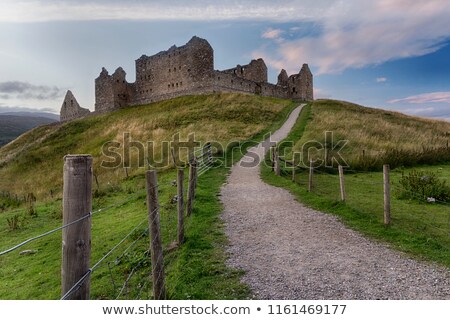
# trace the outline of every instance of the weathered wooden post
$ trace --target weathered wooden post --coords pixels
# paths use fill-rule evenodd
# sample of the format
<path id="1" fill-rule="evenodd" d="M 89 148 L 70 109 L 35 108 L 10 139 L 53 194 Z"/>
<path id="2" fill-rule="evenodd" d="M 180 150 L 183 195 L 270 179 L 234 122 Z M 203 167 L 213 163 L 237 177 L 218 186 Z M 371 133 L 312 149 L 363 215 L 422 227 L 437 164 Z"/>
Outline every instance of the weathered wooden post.
<path id="1" fill-rule="evenodd" d="M 270 148 L 271 152 L 271 171 L 275 172 L 275 158 L 276 156 L 275 154 L 276 150 L 275 152 L 275 147 L 272 147 Z"/>
<path id="2" fill-rule="evenodd" d="M 296 168 L 295 153 L 293 157 L 292 168 L 292 180 L 293 182 L 297 181 L 295 180 L 295 176 L 296 172 L 295 173 Z"/>
<path id="3" fill-rule="evenodd" d="M 172 160 L 174 167 L 175 168 L 177 168 L 176 158 L 175 156 L 174 149 L 172 146 L 171 150 L 171 154 Z"/>
<path id="4" fill-rule="evenodd" d="M 192 214 L 193 207 L 193 203 L 195 196 L 196 180 L 197 170 L 197 166 L 196 161 L 197 160 L 193 159 L 190 162 L 189 172 L 188 191 L 187 201 L 186 208 L 186 215 L 189 216 Z"/>
<path id="5" fill-rule="evenodd" d="M 343 168 L 340 164 L 338 167 L 339 172 L 340 188 L 341 201 L 345 202 L 346 198 L 345 188 L 344 179 L 344 173 Z"/>
<path id="6" fill-rule="evenodd" d="M 184 241 L 184 193 L 183 189 L 184 175 L 184 169 L 178 169 L 177 180 L 177 187 L 178 199 L 177 203 L 178 215 L 178 231 L 177 236 L 179 245 L 181 245 Z"/>
<path id="7" fill-rule="evenodd" d="M 80 219 L 80 222 L 72 224 L 62 230 L 62 294 L 63 296 L 84 276 L 89 272 L 90 266 L 91 242 L 91 222 L 92 200 L 92 157 L 89 155 L 68 155 L 64 157 L 63 214 L 63 226 Z M 88 300 L 90 293 L 90 281 L 89 276 L 78 289 L 68 296 L 67 299 L 76 300 Z"/>
<path id="8" fill-rule="evenodd" d="M 150 170 L 146 172 L 147 201 L 149 226 L 150 243 L 152 266 L 153 298 L 162 300 L 166 298 L 165 285 L 164 265 L 163 258 L 162 244 L 160 232 L 160 220 L 158 199 L 157 180 L 157 175 L 155 170 Z"/>
<path id="9" fill-rule="evenodd" d="M 389 165 L 384 165 L 383 167 L 384 187 L 384 223 L 385 225 L 389 225 L 391 220 L 390 201 L 390 178 L 389 173 L 390 175 L 390 169 Z"/>
<path id="10" fill-rule="evenodd" d="M 314 163 L 313 160 L 310 160 L 309 174 L 308 185 L 308 192 L 311 192 L 312 190 L 313 185 L 313 181 L 314 165 L 313 167 Z"/>

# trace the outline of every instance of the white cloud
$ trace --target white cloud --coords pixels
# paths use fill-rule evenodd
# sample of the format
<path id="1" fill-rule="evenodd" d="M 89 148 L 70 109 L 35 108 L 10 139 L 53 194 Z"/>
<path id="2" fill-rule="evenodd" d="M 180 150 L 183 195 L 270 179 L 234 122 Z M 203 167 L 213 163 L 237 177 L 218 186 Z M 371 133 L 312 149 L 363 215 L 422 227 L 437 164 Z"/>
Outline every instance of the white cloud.
<path id="1" fill-rule="evenodd" d="M 267 30 L 262 33 L 261 37 L 267 39 L 279 39 L 284 32 L 282 29 L 278 29 L 268 28 Z"/>
<path id="2" fill-rule="evenodd" d="M 450 92 L 434 92 L 430 93 L 426 93 L 412 96 L 404 98 L 398 99 L 389 100 L 388 103 L 409 103 L 413 104 L 432 103 L 450 103 Z"/>
<path id="3" fill-rule="evenodd" d="M 383 83 L 387 81 L 387 78 L 385 77 L 379 77 L 374 80 L 378 83 Z"/>
<path id="4" fill-rule="evenodd" d="M 0 4 L 0 21 L 15 22 L 26 22 L 68 20 L 191 20 L 233 20 L 237 19 L 281 21 L 298 21 L 304 19 L 311 19 L 317 16 L 322 10 L 322 5 L 336 0 L 327 0 L 320 4 L 316 4 L 314 0 L 306 0 L 301 2 L 293 0 L 258 0 L 243 1 L 231 0 L 222 0 L 219 5 L 216 0 L 191 0 L 187 6 L 186 1 L 179 0 L 165 1 L 148 1 L 128 0 L 104 1 L 100 0 L 88 1 L 63 0 L 59 1 L 47 0 L 3 0 Z"/>
<path id="5" fill-rule="evenodd" d="M 332 98 L 332 95 L 324 90 L 320 88 L 315 87 L 313 88 L 314 92 L 314 99 L 327 99 Z"/>
<path id="6" fill-rule="evenodd" d="M 263 50 L 262 57 L 272 62 L 271 66 L 278 68 L 281 63 L 291 72 L 296 72 L 301 62 L 306 62 L 315 67 L 318 74 L 339 73 L 348 68 L 360 68 L 396 59 L 425 55 L 434 52 L 442 47 L 443 42 L 450 38 L 450 25 L 447 20 L 450 15 L 450 2 L 446 0 L 431 0 L 427 1 L 405 0 L 389 0 L 367 1 L 348 0 L 348 1 L 336 1 L 324 13 L 324 17 L 316 17 L 315 22 L 321 25 L 322 31 L 319 35 L 311 36 L 284 42 L 279 44 L 274 51 Z"/>
<path id="7" fill-rule="evenodd" d="M 450 2 L 446 0 L 314 0 L 223 0 L 219 2 L 212 0 L 191 0 L 188 5 L 183 0 L 156 0 L 152 1 L 132 0 L 90 0 L 63 0 L 59 1 L 47 0 L 1 0 L 0 5 L 0 22 L 22 22 L 68 20 L 192 20 L 200 21 L 235 20 L 255 20 L 271 22 L 311 22 L 321 32 L 298 39 L 282 39 L 283 31 L 292 36 L 299 27 L 291 26 L 284 30 L 277 28 L 267 30 L 263 34 L 268 41 L 274 42 L 274 46 L 266 46 L 259 51 L 272 67 L 281 66 L 291 72 L 295 72 L 303 62 L 309 63 L 318 74 L 338 73 L 349 68 L 359 68 L 396 59 L 419 56 L 431 53 L 442 47 L 443 42 L 450 38 L 450 24 L 448 20 L 450 13 Z"/>

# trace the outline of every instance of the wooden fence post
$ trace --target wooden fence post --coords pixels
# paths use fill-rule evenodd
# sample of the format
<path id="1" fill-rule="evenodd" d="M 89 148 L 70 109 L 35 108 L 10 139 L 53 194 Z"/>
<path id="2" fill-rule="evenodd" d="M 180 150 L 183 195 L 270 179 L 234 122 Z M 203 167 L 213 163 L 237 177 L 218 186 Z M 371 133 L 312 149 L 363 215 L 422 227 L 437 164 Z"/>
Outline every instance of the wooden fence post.
<path id="1" fill-rule="evenodd" d="M 281 174 L 281 169 L 280 160 L 278 155 L 278 151 L 275 150 L 274 154 L 275 158 L 274 161 L 275 159 L 275 174 L 278 176 L 282 175 Z"/>
<path id="2" fill-rule="evenodd" d="M 174 167 L 175 168 L 177 168 L 176 158 L 175 157 L 174 149 L 172 146 L 171 150 L 171 154 L 172 160 Z"/>
<path id="3" fill-rule="evenodd" d="M 165 280 L 162 244 L 160 232 L 160 221 L 158 197 L 157 182 L 157 175 L 155 170 L 150 170 L 146 172 L 147 201 L 149 226 L 150 243 L 152 266 L 153 293 L 154 299 L 162 300 L 166 298 L 165 287 Z"/>
<path id="4" fill-rule="evenodd" d="M 389 225 L 391 220 L 390 203 L 390 179 L 389 172 L 390 174 L 390 169 L 389 165 L 384 165 L 383 167 L 384 187 L 384 223 L 385 225 Z"/>
<path id="5" fill-rule="evenodd" d="M 271 171 L 274 172 L 275 170 L 275 147 L 271 147 Z"/>
<path id="6" fill-rule="evenodd" d="M 340 164 L 338 167 L 339 172 L 340 188 L 341 201 L 345 202 L 346 198 L 345 188 L 344 177 L 344 173 L 343 168 Z"/>
<path id="7" fill-rule="evenodd" d="M 295 152 L 293 156 L 292 169 L 292 181 L 295 182 L 295 175 L 296 165 L 295 156 Z"/>
<path id="8" fill-rule="evenodd" d="M 308 185 L 308 192 L 310 192 L 312 191 L 313 183 L 313 172 L 314 174 L 313 160 L 310 160 L 309 174 Z"/>
<path id="9" fill-rule="evenodd" d="M 92 157 L 89 155 L 68 155 L 64 157 L 63 188 L 63 226 L 79 219 L 86 218 L 63 229 L 62 232 L 62 294 L 63 296 L 84 276 L 89 272 L 90 264 L 91 242 L 91 225 L 92 197 Z M 90 277 L 88 276 L 78 289 L 71 294 L 67 299 L 74 300 L 88 300 L 90 293 Z"/>
<path id="10" fill-rule="evenodd" d="M 177 184 L 178 202 L 177 206 L 178 212 L 178 232 L 177 236 L 179 245 L 181 245 L 184 241 L 184 193 L 183 189 L 184 175 L 184 169 L 178 169 L 177 180 Z"/>
<path id="11" fill-rule="evenodd" d="M 197 172 L 197 167 L 195 159 L 193 159 L 190 164 L 189 171 L 188 192 L 186 208 L 186 215 L 189 216 L 192 214 L 194 197 L 195 197 L 196 179 Z"/>

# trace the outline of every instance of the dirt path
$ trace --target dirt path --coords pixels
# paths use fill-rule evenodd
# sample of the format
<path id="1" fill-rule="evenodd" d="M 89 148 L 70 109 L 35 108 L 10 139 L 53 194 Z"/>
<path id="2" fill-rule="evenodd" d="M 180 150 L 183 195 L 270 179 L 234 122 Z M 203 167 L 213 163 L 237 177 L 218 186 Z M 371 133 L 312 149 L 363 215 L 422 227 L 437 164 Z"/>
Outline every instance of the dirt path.
<path id="1" fill-rule="evenodd" d="M 288 191 L 268 185 L 261 180 L 258 167 L 245 167 L 239 164 L 233 167 L 227 182 L 222 189 L 222 201 L 224 205 L 223 219 L 226 224 L 226 232 L 230 241 L 228 265 L 247 271 L 242 280 L 251 287 L 255 298 L 262 299 L 450 299 L 450 271 L 413 260 L 385 246 L 366 239 L 357 233 L 347 228 L 334 217 L 308 208 L 296 201 Z M 291 115 L 284 125 L 272 137 L 272 141 L 279 141 L 285 137 L 291 129 L 300 111 L 300 106 Z M 248 151 L 263 157 L 264 151 L 261 144 Z M 241 162 L 250 160 L 244 157 Z"/>

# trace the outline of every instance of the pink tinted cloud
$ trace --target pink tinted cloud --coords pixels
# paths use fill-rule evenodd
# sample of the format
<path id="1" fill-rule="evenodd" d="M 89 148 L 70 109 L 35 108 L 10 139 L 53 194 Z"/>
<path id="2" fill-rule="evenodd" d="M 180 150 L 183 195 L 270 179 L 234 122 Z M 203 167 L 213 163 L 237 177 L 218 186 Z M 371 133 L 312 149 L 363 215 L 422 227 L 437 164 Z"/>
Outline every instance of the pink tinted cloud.
<path id="1" fill-rule="evenodd" d="M 269 28 L 267 30 L 262 33 L 261 37 L 267 39 L 275 39 L 280 38 L 280 36 L 285 32 L 281 29 L 277 29 Z"/>
<path id="2" fill-rule="evenodd" d="M 349 0 L 345 2 L 337 1 L 332 4 L 326 19 L 318 18 L 314 21 L 320 23 L 322 31 L 318 34 L 292 40 L 288 39 L 280 43 L 272 50 L 265 49 L 274 61 L 284 61 L 286 69 L 293 72 L 305 61 L 316 69 L 315 75 L 339 73 L 349 68 L 360 68 L 370 65 L 380 64 L 390 60 L 427 55 L 442 48 L 442 40 L 450 37 L 450 25 L 447 20 L 450 15 L 450 3 L 446 0 L 431 0 L 427 1 L 405 0 L 385 0 L 371 1 Z"/>

